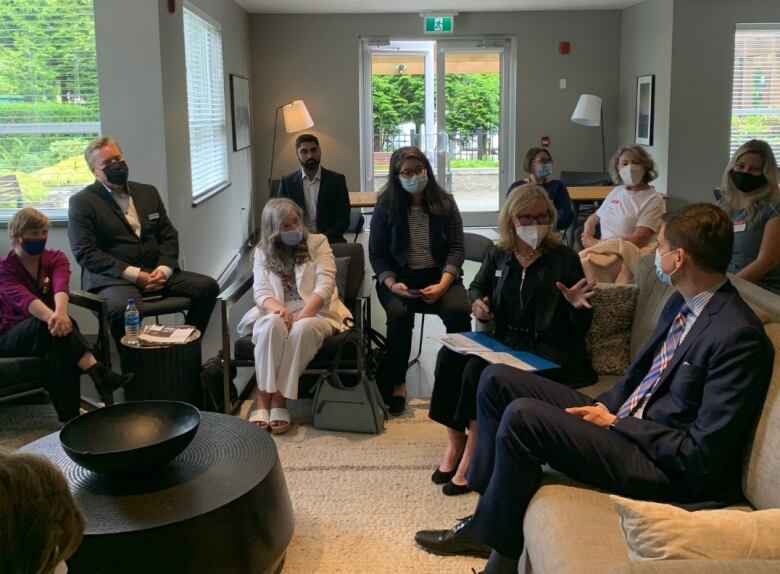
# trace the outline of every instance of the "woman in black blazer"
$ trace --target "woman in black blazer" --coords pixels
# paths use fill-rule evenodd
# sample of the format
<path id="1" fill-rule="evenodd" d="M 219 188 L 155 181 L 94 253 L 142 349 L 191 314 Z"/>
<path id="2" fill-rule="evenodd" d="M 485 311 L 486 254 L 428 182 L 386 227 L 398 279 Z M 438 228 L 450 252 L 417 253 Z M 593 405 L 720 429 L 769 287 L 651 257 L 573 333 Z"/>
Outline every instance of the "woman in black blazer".
<path id="1" fill-rule="evenodd" d="M 405 408 L 405 376 L 411 345 L 414 313 L 435 313 L 443 320 L 448 332 L 470 331 L 470 309 L 461 278 L 461 267 L 464 260 L 464 246 L 462 220 L 454 198 L 437 184 L 430 164 L 424 153 L 414 146 L 399 148 L 391 155 L 388 181 L 380 194 L 372 216 L 369 244 L 369 260 L 378 279 L 377 293 L 387 315 L 387 352 L 379 373 L 378 384 L 392 414 L 400 414 Z"/>
<path id="2" fill-rule="evenodd" d="M 556 209 L 543 187 L 533 184 L 525 184 L 513 189 L 499 215 L 499 241 L 485 259 L 469 289 L 473 315 L 481 322 L 495 321 L 492 337 L 516 349 L 532 352 L 559 364 L 561 368 L 543 372 L 544 376 L 572 387 L 594 384 L 596 377 L 585 349 L 585 337 L 592 314 L 588 301 L 594 286 L 586 281 L 578 254 L 562 243 L 560 234 L 556 232 Z M 443 346 L 438 355 L 429 417 L 446 426 L 448 431 L 448 443 L 440 465 L 432 476 L 433 483 L 444 484 L 443 493 L 452 495 L 469 492 L 465 478 L 476 436 L 476 394 L 479 378 L 487 363 L 478 357 L 460 355 Z"/>

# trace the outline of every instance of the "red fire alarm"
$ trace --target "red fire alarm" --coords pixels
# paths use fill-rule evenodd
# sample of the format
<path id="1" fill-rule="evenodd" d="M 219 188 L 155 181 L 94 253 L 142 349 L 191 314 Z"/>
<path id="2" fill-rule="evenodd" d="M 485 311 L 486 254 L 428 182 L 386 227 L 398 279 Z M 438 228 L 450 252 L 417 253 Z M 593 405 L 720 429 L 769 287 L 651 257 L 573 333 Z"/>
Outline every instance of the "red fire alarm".
<path id="1" fill-rule="evenodd" d="M 542 136 L 541 141 L 541 146 L 546 147 L 548 147 L 550 144 L 550 140 L 549 136 Z"/>
<path id="2" fill-rule="evenodd" d="M 570 42 L 568 41 L 561 41 L 558 46 L 559 54 L 563 55 L 571 53 L 570 52 Z"/>

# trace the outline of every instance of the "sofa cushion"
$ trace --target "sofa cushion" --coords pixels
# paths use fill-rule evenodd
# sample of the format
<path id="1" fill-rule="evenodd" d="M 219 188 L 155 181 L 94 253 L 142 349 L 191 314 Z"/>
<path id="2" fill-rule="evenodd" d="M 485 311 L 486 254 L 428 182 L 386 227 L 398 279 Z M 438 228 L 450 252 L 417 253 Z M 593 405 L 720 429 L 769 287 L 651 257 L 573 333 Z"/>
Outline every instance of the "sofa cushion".
<path id="1" fill-rule="evenodd" d="M 528 554 L 527 558 L 534 574 L 601 574 L 611 564 L 628 561 L 628 548 L 619 529 L 618 518 L 607 494 L 579 484 L 558 473 L 545 472 L 545 482 L 556 481 L 565 484 L 544 484 L 533 497 L 525 514 L 523 530 Z"/>
<path id="2" fill-rule="evenodd" d="M 743 489 L 744 493 L 753 506 L 758 509 L 773 508 L 780 508 L 780 323 L 765 324 L 765 329 L 775 349 L 773 372 L 768 391 L 748 455 L 743 475 Z"/>
<path id="3" fill-rule="evenodd" d="M 639 293 L 633 322 L 631 328 L 630 359 L 633 360 L 644 346 L 655 328 L 663 308 L 665 304 L 674 291 L 674 289 L 658 280 L 655 271 L 653 255 L 641 258 L 636 269 L 634 280 L 639 289 Z"/>
<path id="4" fill-rule="evenodd" d="M 601 283 L 596 286 L 595 295 L 589 300 L 593 307 L 593 317 L 587 337 L 587 344 L 591 357 L 592 366 L 599 375 L 622 375 L 629 365 L 630 333 L 638 295 L 638 286 L 631 284 L 611 284 Z"/>
<path id="5" fill-rule="evenodd" d="M 737 560 L 733 561 L 719 560 L 663 560 L 655 561 L 629 562 L 612 566 L 603 574 L 732 574 L 739 573 L 762 574 L 780 574 L 780 561 L 758 560 Z"/>
<path id="6" fill-rule="evenodd" d="M 780 546 L 777 542 L 777 534 L 780 529 L 780 509 L 761 510 L 755 512 L 731 509 L 705 510 L 691 512 L 672 505 L 630 499 L 612 495 L 611 500 L 620 517 L 620 525 L 629 548 L 629 556 L 633 560 L 684 559 L 780 559 Z"/>

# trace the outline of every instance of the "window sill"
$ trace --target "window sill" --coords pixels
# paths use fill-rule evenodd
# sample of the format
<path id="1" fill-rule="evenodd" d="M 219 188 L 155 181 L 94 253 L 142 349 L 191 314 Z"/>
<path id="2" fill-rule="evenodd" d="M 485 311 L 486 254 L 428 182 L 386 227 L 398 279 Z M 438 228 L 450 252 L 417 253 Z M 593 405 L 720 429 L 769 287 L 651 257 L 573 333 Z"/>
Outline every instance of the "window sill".
<path id="1" fill-rule="evenodd" d="M 197 207 L 203 203 L 214 197 L 231 186 L 231 182 L 224 182 L 219 184 L 213 188 L 199 195 L 192 200 L 192 207 Z"/>

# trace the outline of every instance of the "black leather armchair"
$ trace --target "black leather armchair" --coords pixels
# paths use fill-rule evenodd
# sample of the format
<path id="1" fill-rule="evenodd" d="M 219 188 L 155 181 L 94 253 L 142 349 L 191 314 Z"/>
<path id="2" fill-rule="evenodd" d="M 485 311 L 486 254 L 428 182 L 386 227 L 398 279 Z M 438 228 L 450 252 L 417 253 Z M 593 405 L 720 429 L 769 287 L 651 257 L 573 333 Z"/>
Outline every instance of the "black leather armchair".
<path id="1" fill-rule="evenodd" d="M 44 385 L 44 362 L 42 358 L 36 357 L 6 357 L 0 359 L 0 402 L 6 401 L 37 393 L 45 392 Z M 111 367 L 108 326 L 105 300 L 99 296 L 80 290 L 71 290 L 69 294 L 70 304 L 92 311 L 97 317 L 99 326 L 95 350 L 96 357 L 110 369 Z M 89 409 L 99 406 L 82 398 L 82 406 Z"/>

